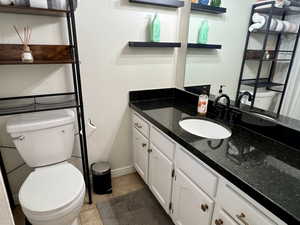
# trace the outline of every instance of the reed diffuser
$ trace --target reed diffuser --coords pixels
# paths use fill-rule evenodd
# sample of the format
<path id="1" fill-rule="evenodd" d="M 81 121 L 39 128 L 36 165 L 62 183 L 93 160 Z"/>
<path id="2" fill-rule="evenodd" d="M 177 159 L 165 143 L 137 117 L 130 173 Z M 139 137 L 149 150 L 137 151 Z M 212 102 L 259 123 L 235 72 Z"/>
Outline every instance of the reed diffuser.
<path id="1" fill-rule="evenodd" d="M 30 49 L 29 44 L 31 37 L 32 29 L 28 26 L 24 27 L 23 32 L 23 38 L 21 35 L 16 26 L 13 26 L 20 39 L 22 44 L 23 44 L 23 51 L 21 57 L 22 61 L 25 62 L 32 63 L 34 60 L 32 53 Z"/>

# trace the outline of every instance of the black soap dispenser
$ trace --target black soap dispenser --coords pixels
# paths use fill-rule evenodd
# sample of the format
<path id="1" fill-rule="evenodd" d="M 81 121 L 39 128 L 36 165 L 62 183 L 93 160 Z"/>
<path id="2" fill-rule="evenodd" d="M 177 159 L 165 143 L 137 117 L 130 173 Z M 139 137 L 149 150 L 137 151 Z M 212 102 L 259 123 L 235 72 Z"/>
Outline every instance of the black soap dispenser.
<path id="1" fill-rule="evenodd" d="M 224 85 L 220 85 L 219 92 L 219 96 L 223 94 L 223 88 L 227 86 Z"/>
<path id="2" fill-rule="evenodd" d="M 223 93 L 223 88 L 227 86 L 223 85 L 220 85 L 220 87 L 218 93 L 219 93 L 217 97 L 221 96 Z M 225 104 L 225 99 L 220 99 L 220 102 L 223 104 Z"/>

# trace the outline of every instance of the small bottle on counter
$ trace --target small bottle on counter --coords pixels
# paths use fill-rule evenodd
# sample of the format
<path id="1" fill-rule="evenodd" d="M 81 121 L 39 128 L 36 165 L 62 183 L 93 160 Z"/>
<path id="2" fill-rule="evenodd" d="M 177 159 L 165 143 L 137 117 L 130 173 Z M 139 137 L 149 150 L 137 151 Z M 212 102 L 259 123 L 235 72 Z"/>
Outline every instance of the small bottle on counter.
<path id="1" fill-rule="evenodd" d="M 202 116 L 205 116 L 207 112 L 208 104 L 208 95 L 201 95 L 199 96 L 198 105 L 198 114 Z"/>

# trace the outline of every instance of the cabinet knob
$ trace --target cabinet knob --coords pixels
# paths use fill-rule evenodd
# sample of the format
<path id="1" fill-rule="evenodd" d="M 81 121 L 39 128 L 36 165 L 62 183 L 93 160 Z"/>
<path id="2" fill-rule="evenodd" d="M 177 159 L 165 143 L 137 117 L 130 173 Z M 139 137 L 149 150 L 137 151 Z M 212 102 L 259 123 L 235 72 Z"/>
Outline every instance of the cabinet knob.
<path id="1" fill-rule="evenodd" d="M 148 149 L 148 153 L 151 153 L 152 151 L 152 149 Z"/>
<path id="2" fill-rule="evenodd" d="M 147 145 L 148 144 L 144 143 L 143 142 L 142 147 L 146 147 Z"/>
<path id="3" fill-rule="evenodd" d="M 215 222 L 216 225 L 223 225 L 225 223 L 220 219 L 216 219 Z"/>
<path id="4" fill-rule="evenodd" d="M 246 215 L 243 213 L 239 214 L 241 215 L 236 215 L 237 218 L 245 225 L 251 225 L 244 219 L 246 219 Z"/>
<path id="5" fill-rule="evenodd" d="M 139 125 L 139 123 L 136 123 L 134 124 L 137 128 L 142 129 L 142 127 L 143 126 Z"/>
<path id="6" fill-rule="evenodd" d="M 209 208 L 207 204 L 201 204 L 201 208 L 203 212 L 207 212 L 205 211 L 209 209 L 207 208 Z"/>

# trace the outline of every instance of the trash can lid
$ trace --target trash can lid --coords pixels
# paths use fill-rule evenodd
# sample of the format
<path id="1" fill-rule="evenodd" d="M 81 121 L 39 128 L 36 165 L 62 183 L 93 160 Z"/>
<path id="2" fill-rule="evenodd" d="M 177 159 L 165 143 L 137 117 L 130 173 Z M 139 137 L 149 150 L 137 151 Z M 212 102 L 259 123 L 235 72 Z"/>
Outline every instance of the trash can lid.
<path id="1" fill-rule="evenodd" d="M 107 162 L 105 162 L 101 161 L 103 162 L 99 162 L 92 164 L 92 170 L 93 174 L 98 175 L 99 175 L 109 172 L 111 168 L 110 169 L 110 164 Z"/>

